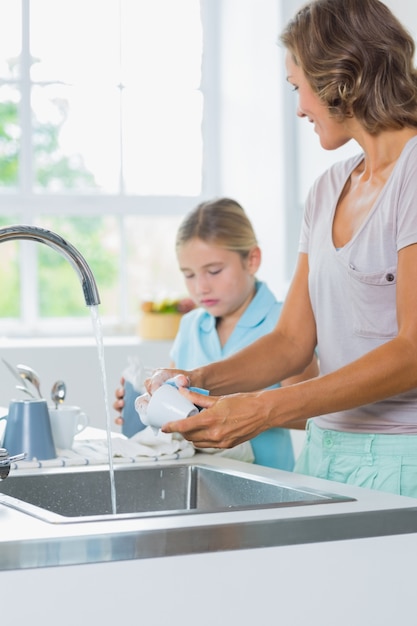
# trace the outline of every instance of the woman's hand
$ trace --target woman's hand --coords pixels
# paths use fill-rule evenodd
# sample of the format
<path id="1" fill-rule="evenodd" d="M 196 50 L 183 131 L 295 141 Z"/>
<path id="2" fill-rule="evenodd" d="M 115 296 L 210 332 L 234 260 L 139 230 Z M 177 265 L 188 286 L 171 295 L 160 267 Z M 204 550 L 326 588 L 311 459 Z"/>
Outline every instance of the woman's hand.
<path id="1" fill-rule="evenodd" d="M 190 380 L 185 371 L 174 369 L 156 369 L 150 377 L 145 380 L 144 385 L 147 392 L 151 395 L 164 383 L 171 379 L 175 379 L 175 383 L 177 387 L 190 387 Z"/>
<path id="2" fill-rule="evenodd" d="M 178 432 L 199 448 L 231 448 L 252 438 L 270 427 L 268 423 L 268 417 L 265 413 L 265 405 L 261 399 L 262 392 L 242 393 L 224 396 L 207 396 L 181 388 L 180 393 L 203 410 L 197 415 L 183 420 L 166 423 L 161 430 L 166 433 Z"/>

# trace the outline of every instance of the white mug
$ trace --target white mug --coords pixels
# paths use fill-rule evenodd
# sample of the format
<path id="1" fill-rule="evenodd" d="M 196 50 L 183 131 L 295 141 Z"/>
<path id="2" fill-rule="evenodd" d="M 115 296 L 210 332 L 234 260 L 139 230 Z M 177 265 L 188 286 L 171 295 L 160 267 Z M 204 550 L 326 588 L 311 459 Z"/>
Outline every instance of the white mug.
<path id="1" fill-rule="evenodd" d="M 143 423 L 152 427 L 158 429 L 167 422 L 184 419 L 190 416 L 195 415 L 199 412 L 197 407 L 187 399 L 179 393 L 178 389 L 170 384 L 163 384 L 149 397 L 147 393 L 137 398 L 135 402 L 135 407 Z"/>
<path id="2" fill-rule="evenodd" d="M 53 438 L 56 447 L 60 449 L 71 449 L 73 445 L 74 437 L 88 426 L 88 416 L 77 406 L 72 406 L 63 404 L 56 408 L 49 407 L 49 412 Z"/>

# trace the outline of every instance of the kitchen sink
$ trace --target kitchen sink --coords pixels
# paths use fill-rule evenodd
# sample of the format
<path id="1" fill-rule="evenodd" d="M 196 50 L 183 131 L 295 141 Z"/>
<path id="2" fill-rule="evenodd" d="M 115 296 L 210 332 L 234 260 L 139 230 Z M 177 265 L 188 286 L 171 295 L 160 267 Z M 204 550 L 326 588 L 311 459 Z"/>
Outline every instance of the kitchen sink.
<path id="1" fill-rule="evenodd" d="M 345 496 L 308 489 L 288 487 L 274 480 L 242 471 L 215 468 L 201 464 L 173 464 L 147 467 L 118 466 L 114 470 L 114 479 L 116 498 L 116 513 L 112 511 L 110 472 L 107 468 L 67 468 L 60 470 L 47 470 L 10 474 L 8 478 L 0 483 L 0 502 L 47 522 L 60 523 L 106 520 L 118 518 L 246 510 L 256 508 L 283 507 L 302 505 L 322 504 L 354 500 Z"/>

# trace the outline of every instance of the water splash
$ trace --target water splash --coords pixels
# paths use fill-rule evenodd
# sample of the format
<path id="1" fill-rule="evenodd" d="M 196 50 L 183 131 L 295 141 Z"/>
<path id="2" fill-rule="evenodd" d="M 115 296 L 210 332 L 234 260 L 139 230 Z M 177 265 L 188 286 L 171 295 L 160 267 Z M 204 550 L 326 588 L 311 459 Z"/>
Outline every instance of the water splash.
<path id="1" fill-rule="evenodd" d="M 107 379 L 105 367 L 103 334 L 101 320 L 98 311 L 98 306 L 90 306 L 91 316 L 95 338 L 97 343 L 99 361 L 101 370 L 106 414 L 106 421 L 107 439 L 109 459 L 110 481 L 111 494 L 112 512 L 113 514 L 117 514 L 115 481 L 114 474 L 112 445 L 111 434 L 111 421 L 110 408 L 107 388 Z"/>

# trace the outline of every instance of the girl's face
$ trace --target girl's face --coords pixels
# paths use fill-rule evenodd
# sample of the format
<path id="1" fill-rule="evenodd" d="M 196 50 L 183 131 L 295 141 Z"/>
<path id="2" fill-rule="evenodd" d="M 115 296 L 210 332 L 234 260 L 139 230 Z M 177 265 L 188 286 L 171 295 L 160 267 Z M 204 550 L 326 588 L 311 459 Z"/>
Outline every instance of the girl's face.
<path id="1" fill-rule="evenodd" d="M 196 305 L 203 308 L 216 317 L 225 317 L 236 314 L 241 315 L 252 299 L 254 294 L 254 276 L 260 264 L 260 250 L 256 247 L 249 254 L 248 258 L 242 259 L 239 253 L 205 242 L 198 238 L 193 238 L 181 247 L 177 252 L 178 262 L 185 279 L 186 285 L 191 298 L 195 301 Z"/>
<path id="2" fill-rule="evenodd" d="M 340 122 L 330 115 L 327 107 L 313 90 L 308 81 L 301 67 L 296 64 L 291 53 L 287 52 L 285 61 L 287 73 L 287 80 L 294 88 L 298 95 L 298 99 L 297 116 L 308 118 L 309 122 L 314 124 L 314 130 L 318 134 L 321 145 L 324 149 L 331 150 L 336 149 L 348 142 L 352 137 L 348 130 L 346 122 Z"/>

